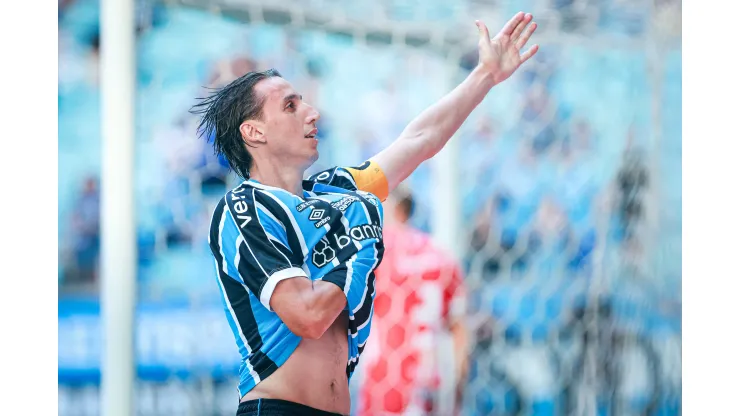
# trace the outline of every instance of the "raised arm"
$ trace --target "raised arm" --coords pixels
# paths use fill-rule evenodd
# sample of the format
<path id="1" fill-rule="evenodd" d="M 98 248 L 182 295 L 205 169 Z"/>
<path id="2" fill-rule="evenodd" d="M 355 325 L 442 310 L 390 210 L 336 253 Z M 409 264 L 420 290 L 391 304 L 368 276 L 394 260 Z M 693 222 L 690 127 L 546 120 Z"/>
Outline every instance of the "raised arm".
<path id="1" fill-rule="evenodd" d="M 519 12 L 508 22 L 492 40 L 486 26 L 481 22 L 475 21 L 479 31 L 479 62 L 477 66 L 465 80 L 452 91 L 412 120 L 397 139 L 389 146 L 371 159 L 379 165 L 388 181 L 389 192 L 410 175 L 421 163 L 437 154 L 460 127 L 465 120 L 480 103 L 492 87 L 508 78 L 525 62 L 537 52 L 539 45 L 534 45 L 521 55 L 520 52 L 536 28 L 536 23 L 532 23 L 532 15 Z"/>

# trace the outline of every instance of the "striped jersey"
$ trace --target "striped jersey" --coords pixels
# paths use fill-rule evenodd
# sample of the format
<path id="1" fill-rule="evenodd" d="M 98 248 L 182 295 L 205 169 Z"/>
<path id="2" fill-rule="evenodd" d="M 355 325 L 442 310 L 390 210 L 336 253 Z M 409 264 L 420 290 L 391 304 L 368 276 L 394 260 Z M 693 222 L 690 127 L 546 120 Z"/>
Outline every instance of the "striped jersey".
<path id="1" fill-rule="evenodd" d="M 376 163 L 367 162 L 359 168 L 333 168 L 318 173 L 303 182 L 303 195 L 298 196 L 280 188 L 264 185 L 252 179 L 245 181 L 225 195 L 215 209 L 210 226 L 209 243 L 214 259 L 225 312 L 241 356 L 239 391 L 242 397 L 284 363 L 298 346 L 300 337 L 292 333 L 270 306 L 270 298 L 278 282 L 291 277 L 330 281 L 342 288 L 347 298 L 347 310 L 349 314 L 347 377 L 351 377 L 368 338 L 371 325 L 375 292 L 375 270 L 383 256 L 382 230 L 383 218 L 382 201 L 387 195 L 387 181 Z"/>

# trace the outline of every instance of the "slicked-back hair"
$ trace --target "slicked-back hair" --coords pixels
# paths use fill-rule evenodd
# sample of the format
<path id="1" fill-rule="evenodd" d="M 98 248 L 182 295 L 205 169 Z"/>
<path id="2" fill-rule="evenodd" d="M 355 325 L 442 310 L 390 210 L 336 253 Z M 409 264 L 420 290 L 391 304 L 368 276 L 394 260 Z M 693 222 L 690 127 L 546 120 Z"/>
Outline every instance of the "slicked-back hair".
<path id="1" fill-rule="evenodd" d="M 282 77 L 275 68 L 260 72 L 250 72 L 238 78 L 222 88 L 215 89 L 212 94 L 205 98 L 200 98 L 198 103 L 191 108 L 191 113 L 200 115 L 201 119 L 198 128 L 198 134 L 203 138 L 212 142 L 216 154 L 224 157 L 235 172 L 244 179 L 248 179 L 253 159 L 246 147 L 240 131 L 240 126 L 245 120 L 262 118 L 262 111 L 266 98 L 255 93 L 255 85 L 261 80 L 273 77 Z"/>

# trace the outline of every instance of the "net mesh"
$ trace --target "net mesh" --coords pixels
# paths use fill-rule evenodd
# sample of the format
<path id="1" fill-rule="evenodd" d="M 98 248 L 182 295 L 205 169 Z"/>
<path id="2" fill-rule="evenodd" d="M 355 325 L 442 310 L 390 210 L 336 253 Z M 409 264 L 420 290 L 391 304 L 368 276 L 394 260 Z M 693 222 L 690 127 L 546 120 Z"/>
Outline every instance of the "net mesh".
<path id="1" fill-rule="evenodd" d="M 589 0 L 340 2 L 335 0 L 138 2 L 136 188 L 139 259 L 139 304 L 137 319 L 137 415 L 235 413 L 238 354 L 222 312 L 205 235 L 215 202 L 238 181 L 204 141 L 195 138 L 196 119 L 187 112 L 196 97 L 253 69 L 276 68 L 323 114 L 319 123 L 321 160 L 311 170 L 362 162 L 392 141 L 413 117 L 453 88 L 477 62 L 474 19 L 483 20 L 493 32 L 518 10 L 532 11 L 538 23 L 539 54 L 507 82 L 495 88 L 465 123 L 455 139 L 456 152 L 447 167 L 424 163 L 406 182 L 415 203 L 410 224 L 431 234 L 445 203 L 456 198 L 459 202 L 457 259 L 439 270 L 437 282 L 420 289 L 421 270 L 389 273 L 388 299 L 376 298 L 375 349 L 368 347 L 352 384 L 353 413 L 367 412 L 368 400 L 381 400 L 391 407 L 401 402 L 421 413 L 432 402 L 435 414 L 452 414 L 453 407 L 467 415 L 522 414 L 680 414 L 681 94 L 680 1 Z M 96 296 L 98 251 L 99 95 L 97 80 L 97 1 L 78 0 L 64 3 L 60 19 L 59 129 L 60 197 L 59 415 L 99 414 L 100 307 L 79 295 Z M 409 256 L 404 261 L 437 271 L 434 259 Z M 454 189 L 439 189 L 439 178 L 445 171 L 456 178 Z M 467 372 L 454 371 L 456 357 L 465 357 Z M 458 324 L 467 341 L 459 345 L 452 327 Z M 387 312 L 378 312 L 379 302 L 387 302 Z"/>

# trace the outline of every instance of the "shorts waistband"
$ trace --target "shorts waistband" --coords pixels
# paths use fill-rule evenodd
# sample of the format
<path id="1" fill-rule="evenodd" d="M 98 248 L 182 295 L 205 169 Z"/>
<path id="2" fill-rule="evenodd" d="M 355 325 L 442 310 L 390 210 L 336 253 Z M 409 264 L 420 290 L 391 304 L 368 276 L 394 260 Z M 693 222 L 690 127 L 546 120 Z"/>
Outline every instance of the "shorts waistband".
<path id="1" fill-rule="evenodd" d="M 247 415 L 272 416 L 285 416 L 289 415 L 310 416 L 344 416 L 338 413 L 334 413 L 317 409 L 301 404 L 289 401 L 278 399 L 255 399 L 239 403 L 237 412 L 237 416 Z"/>

